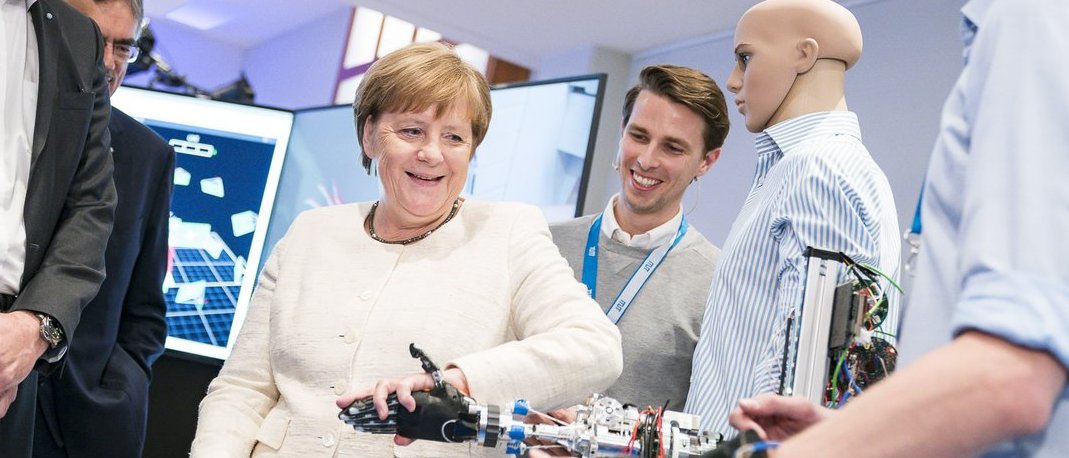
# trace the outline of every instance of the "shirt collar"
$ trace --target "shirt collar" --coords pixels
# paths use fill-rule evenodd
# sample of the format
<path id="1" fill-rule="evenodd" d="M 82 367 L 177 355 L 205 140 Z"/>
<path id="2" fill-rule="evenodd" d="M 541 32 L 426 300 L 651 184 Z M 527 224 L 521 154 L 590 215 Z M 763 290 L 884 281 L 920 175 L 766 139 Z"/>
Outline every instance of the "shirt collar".
<path id="1" fill-rule="evenodd" d="M 611 198 L 603 213 L 602 220 L 602 234 L 626 246 L 643 249 L 653 249 L 663 244 L 668 243 L 675 237 L 682 220 L 682 206 L 673 218 L 643 234 L 631 235 L 621 229 L 615 217 L 614 204 L 619 197 L 619 192 Z"/>
<path id="2" fill-rule="evenodd" d="M 27 11 L 38 1 L 36 0 L 28 0 L 26 3 Z"/>
<path id="3" fill-rule="evenodd" d="M 759 153 L 767 151 L 772 147 L 781 151 L 785 155 L 790 153 L 794 147 L 813 137 L 846 134 L 861 140 L 860 129 L 856 114 L 849 111 L 829 111 L 825 112 L 810 113 L 788 120 L 767 128 L 758 136 L 755 142 Z"/>
<path id="4" fill-rule="evenodd" d="M 995 0 L 971 0 L 963 6 L 961 10 L 963 17 L 960 29 L 961 38 L 963 45 L 963 60 L 968 64 L 969 53 L 978 30 L 981 24 L 985 19 L 990 8 Z"/>
<path id="5" fill-rule="evenodd" d="M 982 23 L 987 13 L 995 1 L 996 0 L 970 0 L 962 7 L 961 11 L 965 19 L 978 26 Z"/>

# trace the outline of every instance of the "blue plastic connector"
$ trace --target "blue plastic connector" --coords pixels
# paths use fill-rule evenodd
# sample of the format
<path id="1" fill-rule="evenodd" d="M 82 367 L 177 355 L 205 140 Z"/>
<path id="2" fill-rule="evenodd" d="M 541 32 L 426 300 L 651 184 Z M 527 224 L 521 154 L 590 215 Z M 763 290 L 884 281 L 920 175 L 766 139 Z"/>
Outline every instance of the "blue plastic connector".
<path id="1" fill-rule="evenodd" d="M 509 429 L 508 434 L 509 438 L 513 440 L 520 441 L 525 440 L 526 436 L 525 430 L 523 425 L 512 425 Z"/>
<path id="2" fill-rule="evenodd" d="M 527 401 L 523 399 L 520 399 L 515 401 L 512 409 L 513 415 L 526 416 L 529 411 L 529 405 Z"/>

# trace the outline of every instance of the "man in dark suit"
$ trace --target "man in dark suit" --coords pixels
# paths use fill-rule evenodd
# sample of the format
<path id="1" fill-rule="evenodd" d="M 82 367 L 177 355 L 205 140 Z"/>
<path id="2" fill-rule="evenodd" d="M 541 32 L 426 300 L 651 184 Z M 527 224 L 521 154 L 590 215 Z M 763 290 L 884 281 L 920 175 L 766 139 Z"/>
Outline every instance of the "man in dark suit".
<path id="1" fill-rule="evenodd" d="M 173 148 L 158 135 L 116 108 L 112 108 L 110 125 L 115 184 L 119 200 L 112 235 L 105 254 L 107 276 L 97 296 L 84 310 L 81 324 L 73 336 L 64 372 L 42 379 L 38 394 L 38 411 L 34 449 L 34 457 L 140 457 L 144 439 L 151 365 L 163 350 L 166 336 L 165 305 L 162 286 L 166 271 L 168 247 L 168 221 L 175 156 Z M 143 17 L 141 0 L 68 0 L 69 4 L 96 21 L 105 40 L 105 68 L 110 93 L 114 94 L 123 80 L 129 59 L 136 58 L 136 40 Z"/>
<path id="2" fill-rule="evenodd" d="M 116 200 L 107 126 L 110 109 L 103 66 L 102 37 L 92 21 L 58 0 L 11 0 L 0 3 L 0 114 L 0 227 L 0 319 L 0 457 L 30 456 L 35 421 L 37 372 L 48 373 L 61 364 L 84 306 L 94 297 L 104 277 L 104 250 L 110 234 Z"/>

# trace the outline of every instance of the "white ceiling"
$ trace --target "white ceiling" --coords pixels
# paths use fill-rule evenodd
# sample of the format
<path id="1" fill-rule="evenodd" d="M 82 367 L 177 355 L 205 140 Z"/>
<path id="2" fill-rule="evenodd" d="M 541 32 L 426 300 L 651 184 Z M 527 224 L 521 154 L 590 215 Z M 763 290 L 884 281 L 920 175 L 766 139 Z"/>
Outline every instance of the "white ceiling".
<path id="1" fill-rule="evenodd" d="M 451 40 L 467 42 L 485 48 L 495 55 L 530 66 L 536 65 L 543 57 L 592 45 L 627 54 L 631 54 L 694 38 L 733 30 L 738 18 L 757 0 L 537 0 L 521 1 L 505 0 L 417 1 L 359 0 L 361 4 L 438 31 Z"/>
<path id="2" fill-rule="evenodd" d="M 597 46 L 628 54 L 633 54 L 675 43 L 732 31 L 738 17 L 757 0 L 541 0 L 528 1 L 494 0 L 147 0 L 146 15 L 154 21 L 175 20 L 201 29 L 208 36 L 246 49 L 328 14 L 341 14 L 347 8 L 359 4 L 439 32 L 450 40 L 469 43 L 484 48 L 492 54 L 529 67 L 536 67 L 544 57 L 589 46 Z"/>

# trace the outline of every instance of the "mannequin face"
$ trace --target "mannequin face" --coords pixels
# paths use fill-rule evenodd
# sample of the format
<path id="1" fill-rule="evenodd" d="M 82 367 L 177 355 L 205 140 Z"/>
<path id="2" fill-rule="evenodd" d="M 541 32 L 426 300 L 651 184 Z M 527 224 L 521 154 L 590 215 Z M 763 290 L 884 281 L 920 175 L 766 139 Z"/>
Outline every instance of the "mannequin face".
<path id="1" fill-rule="evenodd" d="M 794 43 L 777 30 L 777 21 L 762 21 L 759 15 L 746 14 L 740 21 L 735 32 L 735 46 L 736 64 L 727 82 L 727 89 L 736 95 L 735 102 L 740 113 L 744 116 L 747 130 L 756 133 L 783 120 L 778 117 L 780 109 L 796 78 Z"/>

